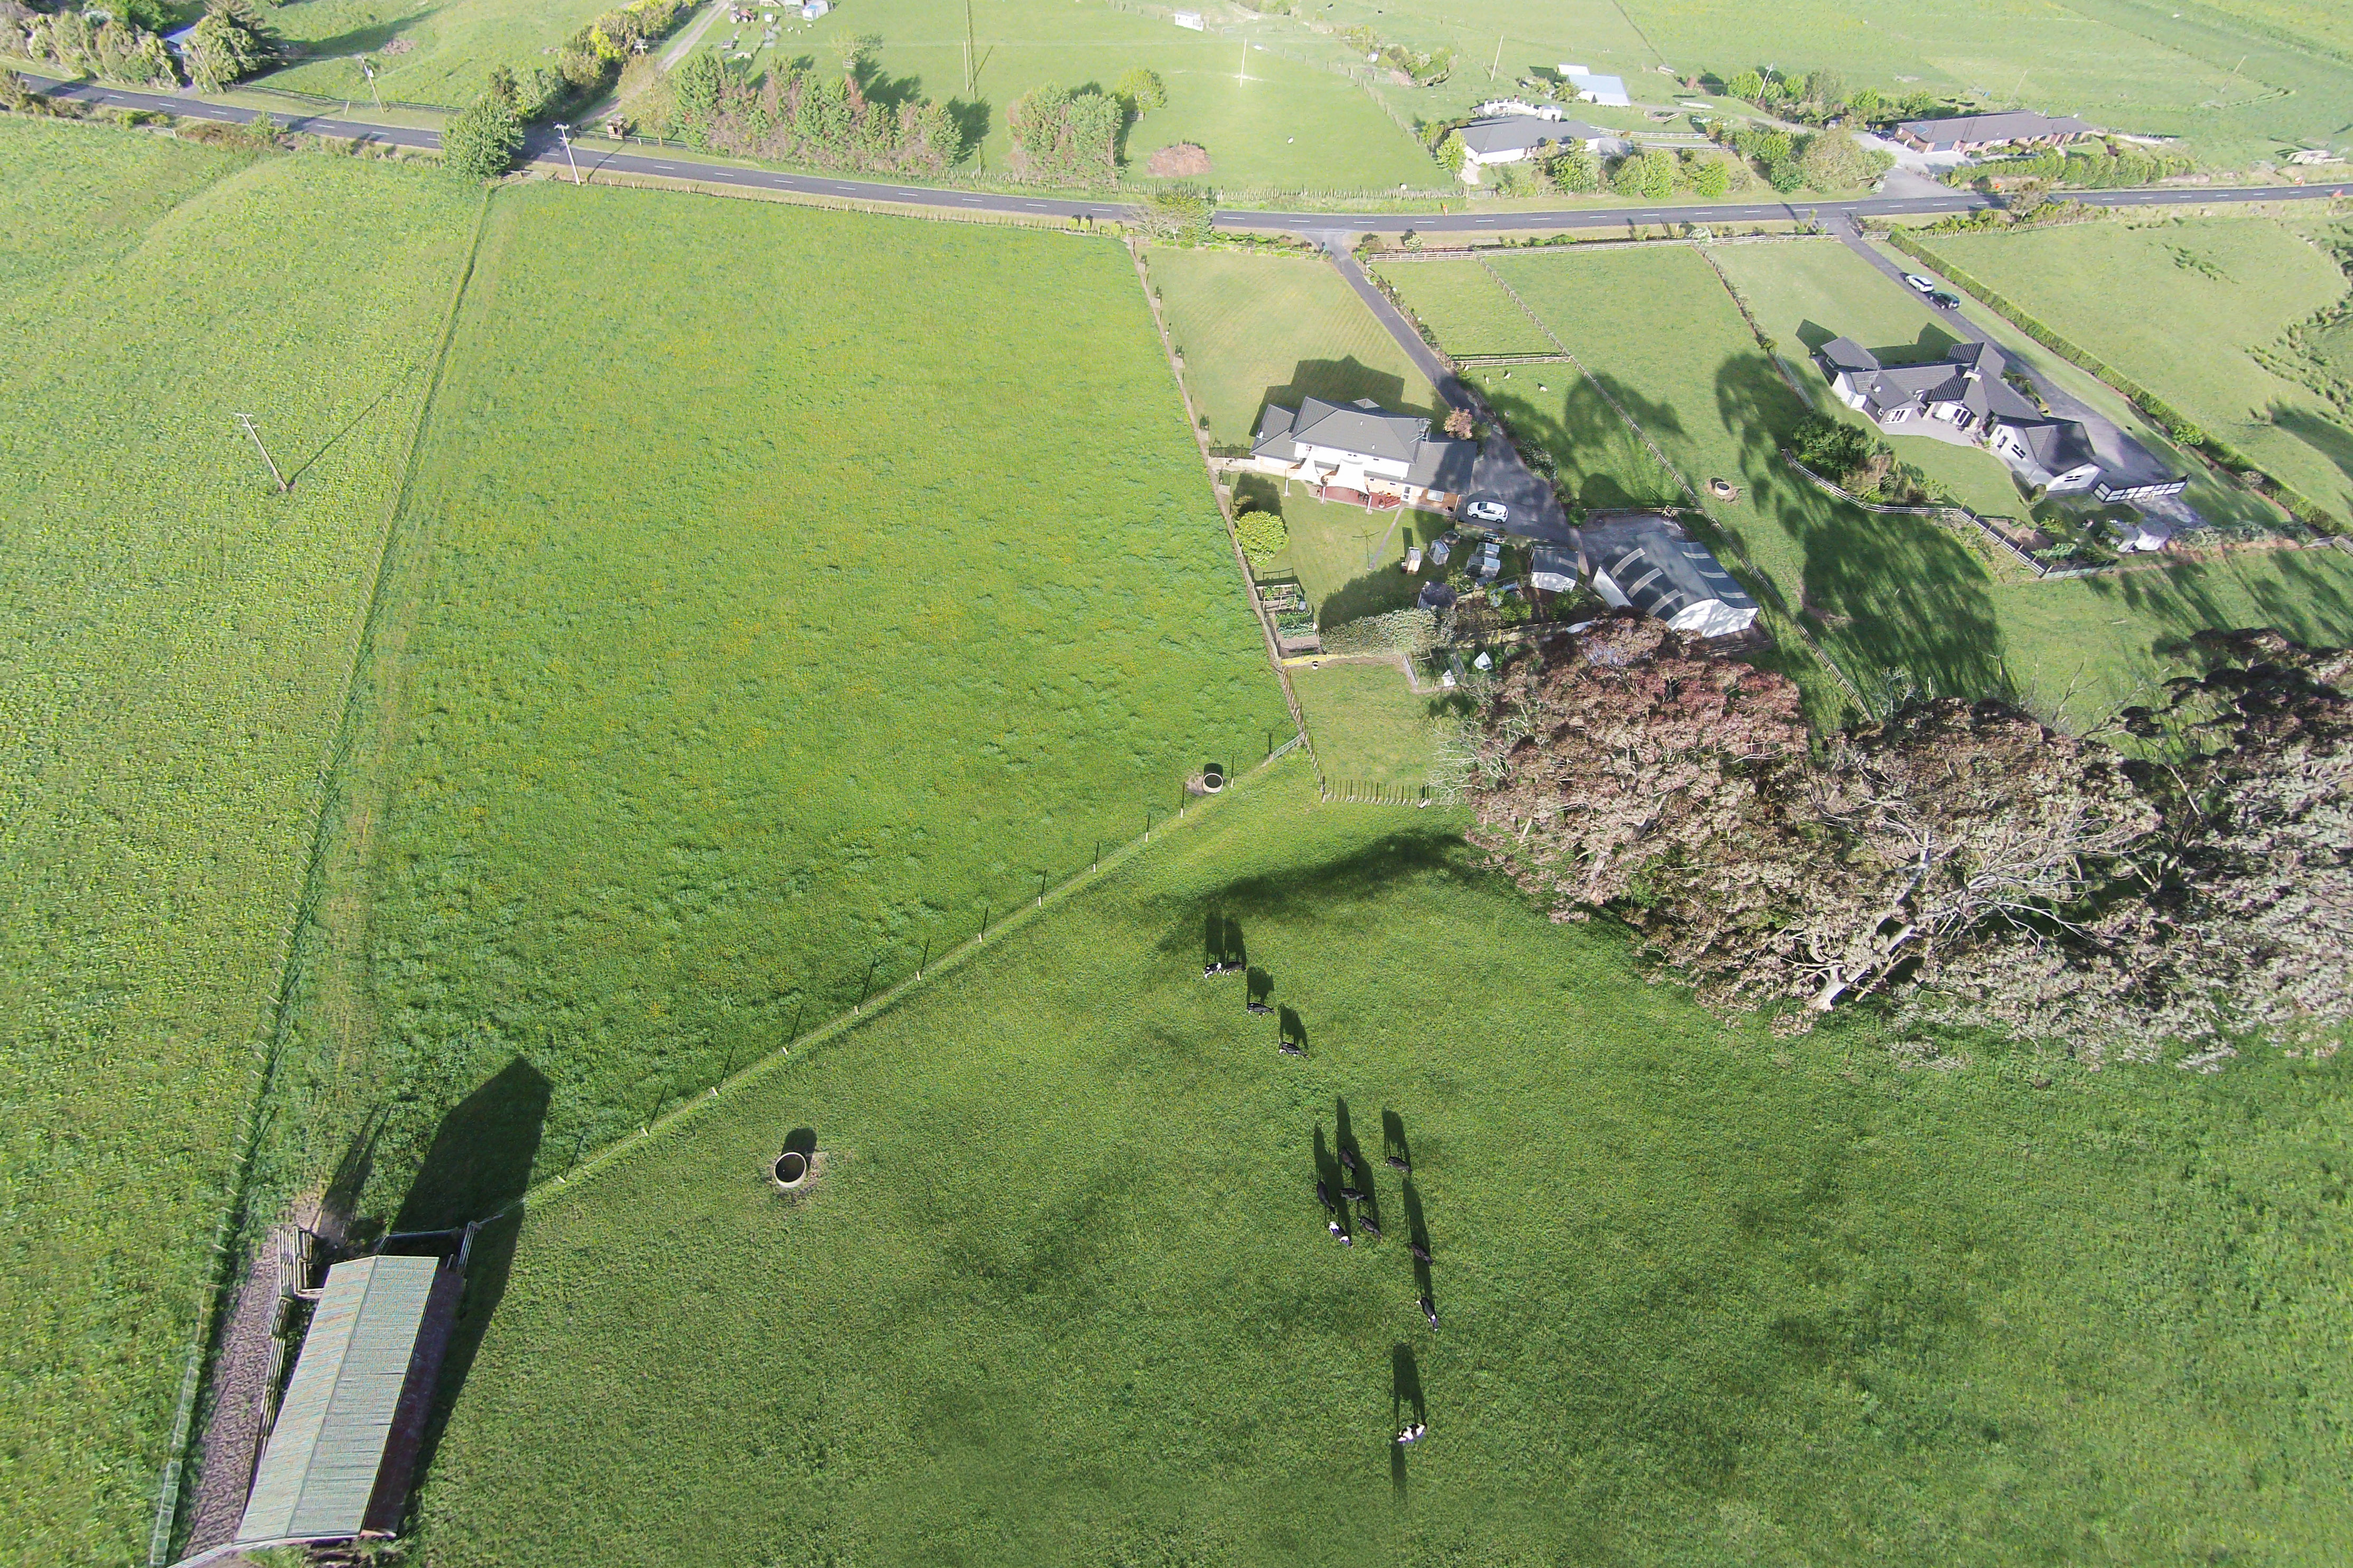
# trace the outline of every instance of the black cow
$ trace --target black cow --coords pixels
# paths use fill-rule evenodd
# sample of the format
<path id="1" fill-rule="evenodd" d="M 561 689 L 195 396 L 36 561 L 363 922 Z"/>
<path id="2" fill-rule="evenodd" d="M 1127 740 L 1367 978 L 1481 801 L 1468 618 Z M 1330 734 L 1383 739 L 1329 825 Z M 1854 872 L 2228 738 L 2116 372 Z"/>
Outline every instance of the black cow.
<path id="1" fill-rule="evenodd" d="M 1428 1294 L 1419 1298 L 1419 1306 L 1433 1330 L 1439 1328 L 1439 1320 L 1432 1299 Z"/>

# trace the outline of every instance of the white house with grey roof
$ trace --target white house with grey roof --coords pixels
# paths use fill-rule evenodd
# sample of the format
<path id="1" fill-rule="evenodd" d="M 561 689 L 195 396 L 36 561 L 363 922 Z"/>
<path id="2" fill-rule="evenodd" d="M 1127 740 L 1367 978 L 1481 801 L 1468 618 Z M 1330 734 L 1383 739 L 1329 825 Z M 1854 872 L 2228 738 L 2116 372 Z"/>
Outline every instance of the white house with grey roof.
<path id="1" fill-rule="evenodd" d="M 1257 472 L 1304 481 L 1319 489 L 1348 493 L 1335 499 L 1360 498 L 1374 505 L 1380 500 L 1451 513 L 1473 486 L 1472 474 L 1479 449 L 1475 441 L 1431 437 L 1426 417 L 1388 411 L 1367 398 L 1343 405 L 1309 397 L 1295 410 L 1270 405 L 1264 412 L 1249 463 Z"/>
<path id="2" fill-rule="evenodd" d="M 1984 446 L 2009 466 L 2027 488 L 2055 494 L 2091 492 L 2103 501 L 2137 500 L 2179 493 L 2187 478 L 2165 473 L 2127 473 L 2106 466 L 2083 423 L 2048 414 L 2005 380 L 2008 362 L 1998 347 L 1985 342 L 1957 342 L 1941 361 L 1891 366 L 1852 340 L 1841 336 L 1818 350 L 1818 359 L 1835 394 L 1887 435 L 1923 435 L 1957 444 Z"/>
<path id="3" fill-rule="evenodd" d="M 2094 128 L 2081 120 L 2025 111 L 2012 111 L 1906 121 L 1896 127 L 1895 139 L 1905 146 L 1925 153 L 1956 153 L 1964 154 L 2023 146 L 2062 145 L 2095 133 Z"/>
<path id="4" fill-rule="evenodd" d="M 1470 121 L 1456 132 L 1465 152 L 1461 177 L 1466 184 L 1478 184 L 1483 167 L 1553 156 L 1572 147 L 1581 147 L 1600 156 L 1614 155 L 1627 145 L 1617 134 L 1584 122 L 1535 113 L 1510 113 Z"/>
<path id="5" fill-rule="evenodd" d="M 1666 622 L 1675 631 L 1704 638 L 1739 636 L 1751 630 L 1759 607 L 1712 555 L 1672 518 L 1659 512 L 1630 511 L 1594 513 L 1580 533 L 1584 556 L 1590 566 L 1592 587 L 1611 607 L 1631 607 Z"/>

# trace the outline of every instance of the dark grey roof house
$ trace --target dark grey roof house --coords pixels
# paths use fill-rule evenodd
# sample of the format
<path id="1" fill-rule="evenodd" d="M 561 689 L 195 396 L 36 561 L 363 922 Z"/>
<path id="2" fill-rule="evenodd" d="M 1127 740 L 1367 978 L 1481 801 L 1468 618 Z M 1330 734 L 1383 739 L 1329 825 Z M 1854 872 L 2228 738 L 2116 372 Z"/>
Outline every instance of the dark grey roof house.
<path id="1" fill-rule="evenodd" d="M 1260 471 L 1369 496 L 1391 496 L 1416 506 L 1450 510 L 1471 489 L 1478 449 L 1476 442 L 1431 436 L 1427 417 L 1388 411 L 1367 398 L 1343 405 L 1309 397 L 1295 410 L 1270 405 L 1264 412 L 1251 451 L 1251 465 Z"/>
<path id="2" fill-rule="evenodd" d="M 1541 118 L 1531 115 L 1504 115 L 1471 121 L 1457 132 L 1465 148 L 1468 162 L 1483 164 L 1518 161 L 1548 148 L 1556 152 L 1575 145 L 1592 150 L 1617 139 L 1615 133 L 1581 121 Z"/>
<path id="3" fill-rule="evenodd" d="M 1584 552 L 1591 565 L 1593 587 L 1613 607 L 1630 605 L 1688 635 L 1704 637 L 1732 636 L 1746 631 L 1757 618 L 1757 605 L 1704 546 L 1694 540 L 1676 520 L 1658 512 L 1596 512 L 1581 531 Z"/>
<path id="4" fill-rule="evenodd" d="M 1896 140 L 1923 153 L 1971 153 L 2006 146 L 2062 144 L 2095 133 L 2094 127 L 2073 117 L 2052 117 L 2026 110 L 1906 121 L 1896 127 Z"/>
<path id="5" fill-rule="evenodd" d="M 2004 379 L 2009 363 L 1998 347 L 1984 342 L 1956 343 L 1944 360 L 1896 366 L 1884 366 L 1872 352 L 1842 336 L 1823 345 L 1817 356 L 1836 395 L 1888 435 L 1923 434 L 1956 443 L 1985 446 L 2003 460 L 2030 489 L 2062 494 L 2092 490 L 2103 500 L 2137 500 L 2179 493 L 2187 479 L 2168 473 L 2110 471 L 2102 461 L 2090 434 L 2080 422 L 2049 415 Z"/>

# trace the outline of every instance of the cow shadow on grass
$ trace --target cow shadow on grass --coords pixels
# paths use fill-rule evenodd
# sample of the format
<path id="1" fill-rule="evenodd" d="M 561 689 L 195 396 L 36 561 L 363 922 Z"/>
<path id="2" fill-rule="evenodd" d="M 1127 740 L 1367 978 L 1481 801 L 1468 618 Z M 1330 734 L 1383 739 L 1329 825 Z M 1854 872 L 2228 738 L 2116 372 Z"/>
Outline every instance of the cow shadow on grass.
<path id="1" fill-rule="evenodd" d="M 1726 429 L 1737 435 L 1749 516 L 1757 524 L 1778 528 L 1803 554 L 1798 604 L 1788 604 L 1787 582 L 1764 583 L 1773 607 L 1801 617 L 1819 638 L 1831 645 L 1850 677 L 1869 690 L 1985 699 L 2016 697 L 1989 590 L 1993 582 L 1983 561 L 1956 535 L 1930 520 L 1869 513 L 1813 489 L 1781 462 L 1778 451 L 1801 411 L 1797 400 L 1760 354 L 1738 354 L 1723 363 L 1716 378 L 1718 409 Z"/>
<path id="2" fill-rule="evenodd" d="M 426 1473 L 508 1281 L 522 1217 L 520 1208 L 540 1146 L 552 1095 L 551 1082 L 531 1062 L 519 1056 L 444 1115 L 391 1228 L 386 1247 L 401 1250 L 399 1237 L 481 1225 L 470 1240 L 465 1286 L 419 1457 L 418 1474 Z"/>

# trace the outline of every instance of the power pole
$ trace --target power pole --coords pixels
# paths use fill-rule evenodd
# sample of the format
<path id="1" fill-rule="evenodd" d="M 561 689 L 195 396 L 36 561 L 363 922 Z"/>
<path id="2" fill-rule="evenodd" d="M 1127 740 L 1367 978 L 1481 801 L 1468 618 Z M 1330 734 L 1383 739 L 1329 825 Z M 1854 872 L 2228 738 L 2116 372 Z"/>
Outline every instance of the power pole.
<path id="1" fill-rule="evenodd" d="M 376 72 L 372 64 L 364 55 L 360 59 L 361 68 L 369 85 L 379 112 L 383 112 L 383 106 L 376 80 Z"/>
<path id="2" fill-rule="evenodd" d="M 964 56 L 965 90 L 968 98 L 974 90 L 974 24 L 971 0 L 965 0 L 966 29 Z"/>
<path id="3" fill-rule="evenodd" d="M 1499 35 L 1499 41 L 1493 62 L 1491 65 L 1490 77 L 1491 84 L 1495 80 L 1500 65 L 1500 57 L 1504 41 L 1504 35 Z"/>
<path id="4" fill-rule="evenodd" d="M 578 187 L 582 183 L 573 153 L 568 132 L 568 123 L 559 122 L 555 126 L 571 170 L 574 184 Z"/>
<path id="5" fill-rule="evenodd" d="M 233 417 L 239 426 L 252 440 L 263 457 L 281 493 L 289 491 L 290 487 L 282 476 L 259 434 L 252 415 L 237 412 Z"/>

